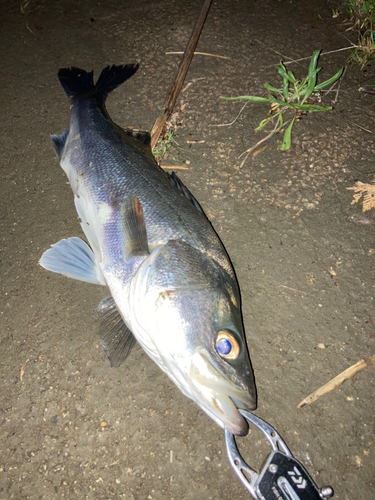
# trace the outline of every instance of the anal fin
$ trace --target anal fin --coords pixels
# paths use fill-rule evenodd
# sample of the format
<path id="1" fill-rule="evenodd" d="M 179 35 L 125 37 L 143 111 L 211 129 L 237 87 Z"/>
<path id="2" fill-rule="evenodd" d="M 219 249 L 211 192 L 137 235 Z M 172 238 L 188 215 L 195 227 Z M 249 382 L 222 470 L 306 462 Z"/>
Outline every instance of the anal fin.
<path id="1" fill-rule="evenodd" d="M 104 299 L 100 302 L 96 312 L 95 320 L 99 322 L 99 337 L 107 357 L 110 361 L 112 367 L 118 367 L 125 361 L 136 341 L 132 333 L 123 320 L 118 310 L 112 297 L 111 296 Z"/>

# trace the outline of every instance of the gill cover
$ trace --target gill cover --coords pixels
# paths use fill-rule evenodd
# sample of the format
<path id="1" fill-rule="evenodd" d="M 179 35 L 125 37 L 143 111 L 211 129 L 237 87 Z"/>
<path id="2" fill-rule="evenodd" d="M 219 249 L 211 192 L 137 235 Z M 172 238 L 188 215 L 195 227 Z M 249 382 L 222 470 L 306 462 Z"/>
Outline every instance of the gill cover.
<path id="1" fill-rule="evenodd" d="M 173 240 L 155 249 L 139 268 L 131 288 L 130 303 L 132 329 L 138 341 L 148 354 L 185 394 L 192 399 L 221 426 L 227 426 L 236 434 L 245 434 L 248 426 L 236 408 L 252 409 L 256 408 L 256 393 L 253 375 L 243 331 L 240 311 L 238 307 L 239 299 L 234 280 L 211 258 L 181 240 Z M 230 352 L 226 355 L 218 350 L 221 340 L 230 342 Z"/>

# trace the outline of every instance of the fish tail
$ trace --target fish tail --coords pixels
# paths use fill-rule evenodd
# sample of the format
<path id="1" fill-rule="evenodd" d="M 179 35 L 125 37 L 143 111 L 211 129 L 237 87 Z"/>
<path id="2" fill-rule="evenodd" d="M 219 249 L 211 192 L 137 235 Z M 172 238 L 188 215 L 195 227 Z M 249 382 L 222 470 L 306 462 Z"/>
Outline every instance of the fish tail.
<path id="1" fill-rule="evenodd" d="M 105 101 L 109 93 L 131 77 L 137 71 L 139 64 L 128 64 L 130 65 L 109 66 L 103 69 L 95 85 L 93 77 L 93 71 L 89 72 L 75 67 L 69 68 L 63 68 L 59 70 L 58 75 L 61 84 L 68 97 L 73 97 L 78 96 L 89 95 L 103 102 Z"/>

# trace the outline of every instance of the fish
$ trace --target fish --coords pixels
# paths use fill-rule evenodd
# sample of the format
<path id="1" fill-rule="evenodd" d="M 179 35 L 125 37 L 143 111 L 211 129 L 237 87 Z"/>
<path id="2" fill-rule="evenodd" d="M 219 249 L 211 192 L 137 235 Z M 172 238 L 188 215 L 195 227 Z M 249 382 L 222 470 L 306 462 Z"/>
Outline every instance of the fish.
<path id="1" fill-rule="evenodd" d="M 138 64 L 111 65 L 103 69 L 95 84 L 93 73 L 75 67 L 59 69 L 58 77 L 70 103 L 70 127 L 60 135 L 51 135 L 52 145 L 72 188 L 75 206 L 86 241 L 77 237 L 64 238 L 44 252 L 38 263 L 47 270 L 86 282 L 107 287 L 111 294 L 100 302 L 95 315 L 103 348 L 113 367 L 121 366 L 136 342 L 187 397 L 191 399 L 222 428 L 226 428 L 235 435 L 247 435 L 248 425 L 239 410 L 255 410 L 257 403 L 256 386 L 243 326 L 240 291 L 235 273 L 227 252 L 199 203 L 175 173 L 168 174 L 157 164 L 151 150 L 149 133 L 137 133 L 123 129 L 111 120 L 105 105 L 108 95 L 137 71 Z"/>

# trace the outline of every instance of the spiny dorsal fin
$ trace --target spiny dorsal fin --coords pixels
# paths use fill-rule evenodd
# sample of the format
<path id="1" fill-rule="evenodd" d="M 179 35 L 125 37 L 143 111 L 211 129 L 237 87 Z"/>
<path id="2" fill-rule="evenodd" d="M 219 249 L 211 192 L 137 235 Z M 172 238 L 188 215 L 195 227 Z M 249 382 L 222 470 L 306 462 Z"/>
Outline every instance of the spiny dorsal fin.
<path id="1" fill-rule="evenodd" d="M 110 362 L 112 367 L 118 367 L 125 361 L 136 341 L 132 333 L 123 320 L 118 310 L 112 297 L 110 296 L 100 302 L 95 315 L 95 320 L 99 322 L 99 337 L 106 355 Z"/>
<path id="2" fill-rule="evenodd" d="M 170 174 L 167 171 L 166 173 L 169 179 L 173 186 L 174 186 L 196 207 L 199 212 L 206 216 L 202 208 L 198 202 L 195 198 L 182 182 L 174 171 Z"/>

